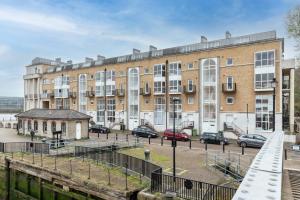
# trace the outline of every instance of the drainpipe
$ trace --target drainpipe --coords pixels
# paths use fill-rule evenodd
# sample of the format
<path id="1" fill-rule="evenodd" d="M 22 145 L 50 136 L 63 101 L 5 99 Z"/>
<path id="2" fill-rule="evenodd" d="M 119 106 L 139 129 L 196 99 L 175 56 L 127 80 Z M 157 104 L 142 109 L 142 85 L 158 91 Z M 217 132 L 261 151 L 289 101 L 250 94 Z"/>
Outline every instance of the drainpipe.
<path id="1" fill-rule="evenodd" d="M 105 102 L 104 109 L 104 127 L 106 127 L 106 109 L 107 105 L 106 98 L 106 78 L 107 68 L 105 68 L 104 73 L 104 102 L 105 100 L 104 104 Z"/>
<path id="2" fill-rule="evenodd" d="M 166 115 L 165 121 L 166 129 L 167 131 L 168 125 L 168 84 L 169 86 L 168 81 L 169 81 L 168 76 L 168 60 L 166 60 L 165 67 L 165 102 L 166 100 L 165 105 L 166 105 L 165 110 L 166 110 L 165 117 Z"/>

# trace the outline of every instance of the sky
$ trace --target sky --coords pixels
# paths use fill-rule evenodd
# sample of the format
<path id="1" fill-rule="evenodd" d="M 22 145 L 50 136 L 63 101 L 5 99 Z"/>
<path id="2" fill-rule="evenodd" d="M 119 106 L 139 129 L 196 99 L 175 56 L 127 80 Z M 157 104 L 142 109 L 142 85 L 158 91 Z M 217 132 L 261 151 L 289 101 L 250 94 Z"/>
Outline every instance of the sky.
<path id="1" fill-rule="evenodd" d="M 272 30 L 277 30 L 277 37 L 285 37 L 285 58 L 292 58 L 299 53 L 295 51 L 295 42 L 289 38 L 285 29 L 285 16 L 290 9 L 300 4 L 300 0 L 172 0 L 62 0 L 0 0 L 0 96 L 23 96 L 23 77 L 26 65 L 30 64 L 32 59 L 39 57 L 54 59 L 60 57 L 63 61 L 72 60 L 76 63 L 84 61 L 85 56 L 95 58 L 98 54 L 108 57 L 130 54 L 133 47 L 146 52 L 151 44 L 160 49 L 199 42 L 202 34 L 210 40 L 225 38 L 225 32 L 230 31 L 232 36 L 236 36 Z"/>

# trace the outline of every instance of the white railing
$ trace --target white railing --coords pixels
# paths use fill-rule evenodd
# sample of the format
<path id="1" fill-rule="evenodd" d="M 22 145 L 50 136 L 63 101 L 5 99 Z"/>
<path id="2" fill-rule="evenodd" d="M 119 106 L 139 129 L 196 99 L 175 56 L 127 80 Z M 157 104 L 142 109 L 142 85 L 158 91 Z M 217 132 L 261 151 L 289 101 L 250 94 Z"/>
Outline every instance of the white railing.
<path id="1" fill-rule="evenodd" d="M 283 132 L 275 132 L 277 133 L 272 133 L 254 159 L 247 173 L 239 187 L 233 199 L 234 200 L 252 200 L 256 199 L 263 200 L 281 200 L 282 183 L 283 161 L 283 146 L 284 136 Z"/>

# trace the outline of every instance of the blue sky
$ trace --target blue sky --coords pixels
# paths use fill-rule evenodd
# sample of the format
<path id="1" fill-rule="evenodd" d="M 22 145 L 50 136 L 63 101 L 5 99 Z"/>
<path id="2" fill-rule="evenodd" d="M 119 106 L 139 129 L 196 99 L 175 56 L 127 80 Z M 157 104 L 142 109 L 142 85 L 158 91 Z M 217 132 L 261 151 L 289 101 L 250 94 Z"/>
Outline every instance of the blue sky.
<path id="1" fill-rule="evenodd" d="M 70 59 L 76 62 L 81 62 L 86 57 L 95 57 L 99 54 L 109 57 L 131 53 L 133 47 L 147 52 L 149 44 L 162 48 L 181 45 L 200 41 L 201 34 L 211 40 L 223 38 L 226 30 L 230 31 L 233 36 L 272 30 L 276 30 L 279 37 L 285 37 L 285 58 L 295 57 L 294 41 L 288 38 L 285 30 L 284 19 L 287 11 L 295 5 L 300 4 L 300 0 L 173 0 L 85 0 L 39 0 L 0 0 L 0 96 L 23 96 L 23 81 L 22 76 L 25 70 L 24 66 L 30 63 L 33 58 L 39 56 L 53 59 L 60 56 L 64 61 Z"/>

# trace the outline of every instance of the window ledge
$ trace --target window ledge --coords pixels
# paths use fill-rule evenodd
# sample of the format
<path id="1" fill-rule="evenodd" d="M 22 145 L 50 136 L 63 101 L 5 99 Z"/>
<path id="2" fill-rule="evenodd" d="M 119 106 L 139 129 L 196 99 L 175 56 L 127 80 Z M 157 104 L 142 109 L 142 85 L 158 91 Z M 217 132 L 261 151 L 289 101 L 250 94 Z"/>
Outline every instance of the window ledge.
<path id="1" fill-rule="evenodd" d="M 262 92 L 273 91 L 273 88 L 267 88 L 263 89 L 255 89 L 256 92 Z"/>

